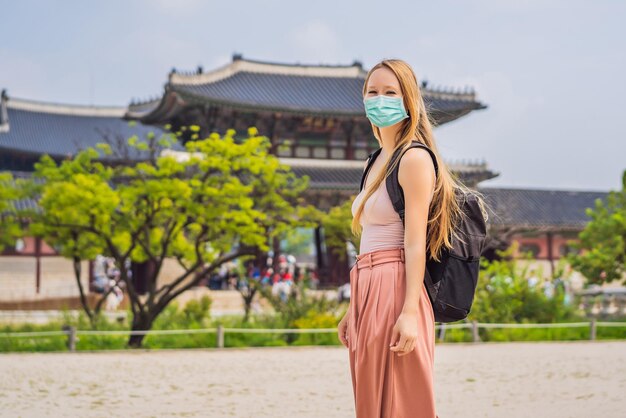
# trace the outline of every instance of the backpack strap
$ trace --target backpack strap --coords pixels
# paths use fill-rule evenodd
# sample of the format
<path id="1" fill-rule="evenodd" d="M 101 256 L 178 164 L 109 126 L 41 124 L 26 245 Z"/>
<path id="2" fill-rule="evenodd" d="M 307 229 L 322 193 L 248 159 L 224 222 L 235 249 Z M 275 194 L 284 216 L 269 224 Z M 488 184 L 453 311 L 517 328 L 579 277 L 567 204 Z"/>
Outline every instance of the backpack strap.
<path id="1" fill-rule="evenodd" d="M 403 190 L 398 181 L 400 163 L 399 161 L 395 168 L 386 180 L 386 185 L 390 199 L 394 208 L 399 215 L 404 225 L 404 220 L 405 204 Z M 438 165 L 436 157 L 433 151 L 426 145 L 418 141 L 412 141 L 411 145 L 404 150 L 400 149 L 396 151 L 393 158 L 397 158 L 401 159 L 404 154 L 408 149 L 420 147 L 426 149 L 430 154 L 434 164 L 435 174 L 437 177 L 438 173 Z"/>
<path id="2" fill-rule="evenodd" d="M 373 164 L 375 160 L 378 156 L 382 150 L 382 147 L 378 149 L 369 154 L 367 161 L 366 167 L 362 175 L 361 180 L 360 187 L 360 191 L 362 191 L 364 186 L 366 176 Z"/>

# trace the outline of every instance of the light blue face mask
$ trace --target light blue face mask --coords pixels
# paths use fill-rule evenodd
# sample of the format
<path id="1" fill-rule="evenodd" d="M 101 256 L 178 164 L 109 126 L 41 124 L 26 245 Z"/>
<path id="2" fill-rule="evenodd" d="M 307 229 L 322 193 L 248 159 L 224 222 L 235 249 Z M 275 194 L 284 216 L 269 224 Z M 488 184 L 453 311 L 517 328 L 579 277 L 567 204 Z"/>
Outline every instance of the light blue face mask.
<path id="1" fill-rule="evenodd" d="M 404 106 L 402 97 L 391 97 L 384 95 L 378 95 L 373 97 L 365 98 L 364 101 L 366 115 L 373 124 L 379 127 L 385 127 L 393 125 L 409 117 Z"/>

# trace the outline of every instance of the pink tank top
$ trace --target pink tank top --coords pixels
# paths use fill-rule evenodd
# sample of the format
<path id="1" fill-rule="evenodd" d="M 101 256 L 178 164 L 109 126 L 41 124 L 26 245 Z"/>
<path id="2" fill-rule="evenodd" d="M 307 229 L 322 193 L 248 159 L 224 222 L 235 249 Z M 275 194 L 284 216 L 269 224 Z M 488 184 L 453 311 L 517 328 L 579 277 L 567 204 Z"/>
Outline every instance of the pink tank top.
<path id="1" fill-rule="evenodd" d="M 359 255 L 376 250 L 400 247 L 404 247 L 404 227 L 400 217 L 393 207 L 386 188 L 386 181 L 383 181 L 380 186 L 365 203 L 364 209 L 361 218 L 360 223 L 363 227 L 360 244 Z M 365 194 L 365 187 L 356 197 L 352 205 L 352 215 L 354 216 L 357 208 Z"/>
<path id="2" fill-rule="evenodd" d="M 404 247 L 404 226 L 399 215 L 395 210 L 387 192 L 386 182 L 384 179 L 379 187 L 366 202 L 361 216 L 360 223 L 363 227 L 360 244 L 359 254 L 363 254 L 369 252 L 381 249 Z M 351 208 L 352 215 L 354 216 L 362 198 L 364 197 L 369 173 L 366 176 L 363 190 L 356 196 Z M 431 200 L 434 193 L 434 185 L 431 194 Z"/>

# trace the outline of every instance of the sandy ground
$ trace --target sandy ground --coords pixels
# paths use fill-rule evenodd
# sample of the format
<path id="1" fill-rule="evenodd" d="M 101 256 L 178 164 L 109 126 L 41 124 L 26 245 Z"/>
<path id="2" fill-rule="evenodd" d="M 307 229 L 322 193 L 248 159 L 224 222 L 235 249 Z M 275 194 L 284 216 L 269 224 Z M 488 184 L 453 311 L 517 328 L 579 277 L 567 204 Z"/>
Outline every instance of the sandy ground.
<path id="1" fill-rule="evenodd" d="M 343 418 L 354 417 L 354 411 L 347 350 L 341 347 L 264 348 L 141 351 L 135 352 L 0 354 L 0 417 L 164 417 L 296 417 Z M 529 343 L 437 344 L 435 358 L 435 382 L 439 418 L 466 417 L 626 417 L 626 342 L 546 342 Z"/>

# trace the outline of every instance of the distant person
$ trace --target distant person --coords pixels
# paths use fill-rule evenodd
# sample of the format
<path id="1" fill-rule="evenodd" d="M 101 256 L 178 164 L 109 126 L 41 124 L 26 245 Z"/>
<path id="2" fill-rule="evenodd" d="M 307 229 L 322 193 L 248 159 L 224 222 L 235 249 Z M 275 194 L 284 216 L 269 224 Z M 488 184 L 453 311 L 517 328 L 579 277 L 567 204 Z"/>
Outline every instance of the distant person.
<path id="1" fill-rule="evenodd" d="M 288 265 L 287 269 L 290 274 L 295 277 L 296 267 L 296 257 L 290 254 L 286 257 Z"/>
<path id="2" fill-rule="evenodd" d="M 279 276 L 274 282 L 272 286 L 272 294 L 275 296 L 279 296 L 282 301 L 286 302 L 289 296 L 290 286 L 285 279 Z M 275 277 L 279 275 L 276 273 Z"/>
<path id="3" fill-rule="evenodd" d="M 568 277 L 567 279 L 563 281 L 563 287 L 564 295 L 563 304 L 565 305 L 569 305 L 572 303 L 573 293 L 570 278 Z"/>
<path id="4" fill-rule="evenodd" d="M 531 267 L 529 270 L 529 276 L 527 279 L 528 287 L 530 288 L 534 288 L 539 282 L 539 278 L 537 277 L 535 267 Z"/>
<path id="5" fill-rule="evenodd" d="M 105 309 L 109 311 L 115 311 L 120 305 L 124 298 L 122 289 L 116 284 L 116 281 L 111 279 L 108 284 L 108 287 L 112 289 L 107 296 L 105 302 Z"/>
<path id="6" fill-rule="evenodd" d="M 337 298 L 339 303 L 346 301 L 349 301 L 350 297 L 350 283 L 348 282 L 338 287 L 337 292 Z"/>
<path id="7" fill-rule="evenodd" d="M 265 286 L 266 285 L 271 285 L 272 283 L 273 270 L 271 267 L 267 267 L 269 268 L 266 268 L 262 276 L 261 280 L 261 284 Z"/>
<path id="8" fill-rule="evenodd" d="M 310 287 L 313 289 L 318 289 L 319 287 L 319 279 L 317 271 L 315 269 L 311 269 L 310 272 L 309 277 L 310 275 Z"/>
<path id="9" fill-rule="evenodd" d="M 110 279 L 117 280 L 121 273 L 119 268 L 116 266 L 114 258 L 110 257 L 106 258 L 106 274 Z"/>
<path id="10" fill-rule="evenodd" d="M 551 299 L 554 295 L 554 285 L 548 277 L 544 278 L 544 279 L 542 287 L 543 287 L 544 294 L 546 298 Z"/>
<path id="11" fill-rule="evenodd" d="M 107 275 L 107 262 L 106 258 L 99 253 L 94 261 L 94 284 L 93 282 L 94 290 L 98 293 L 104 293 L 109 279 Z"/>

